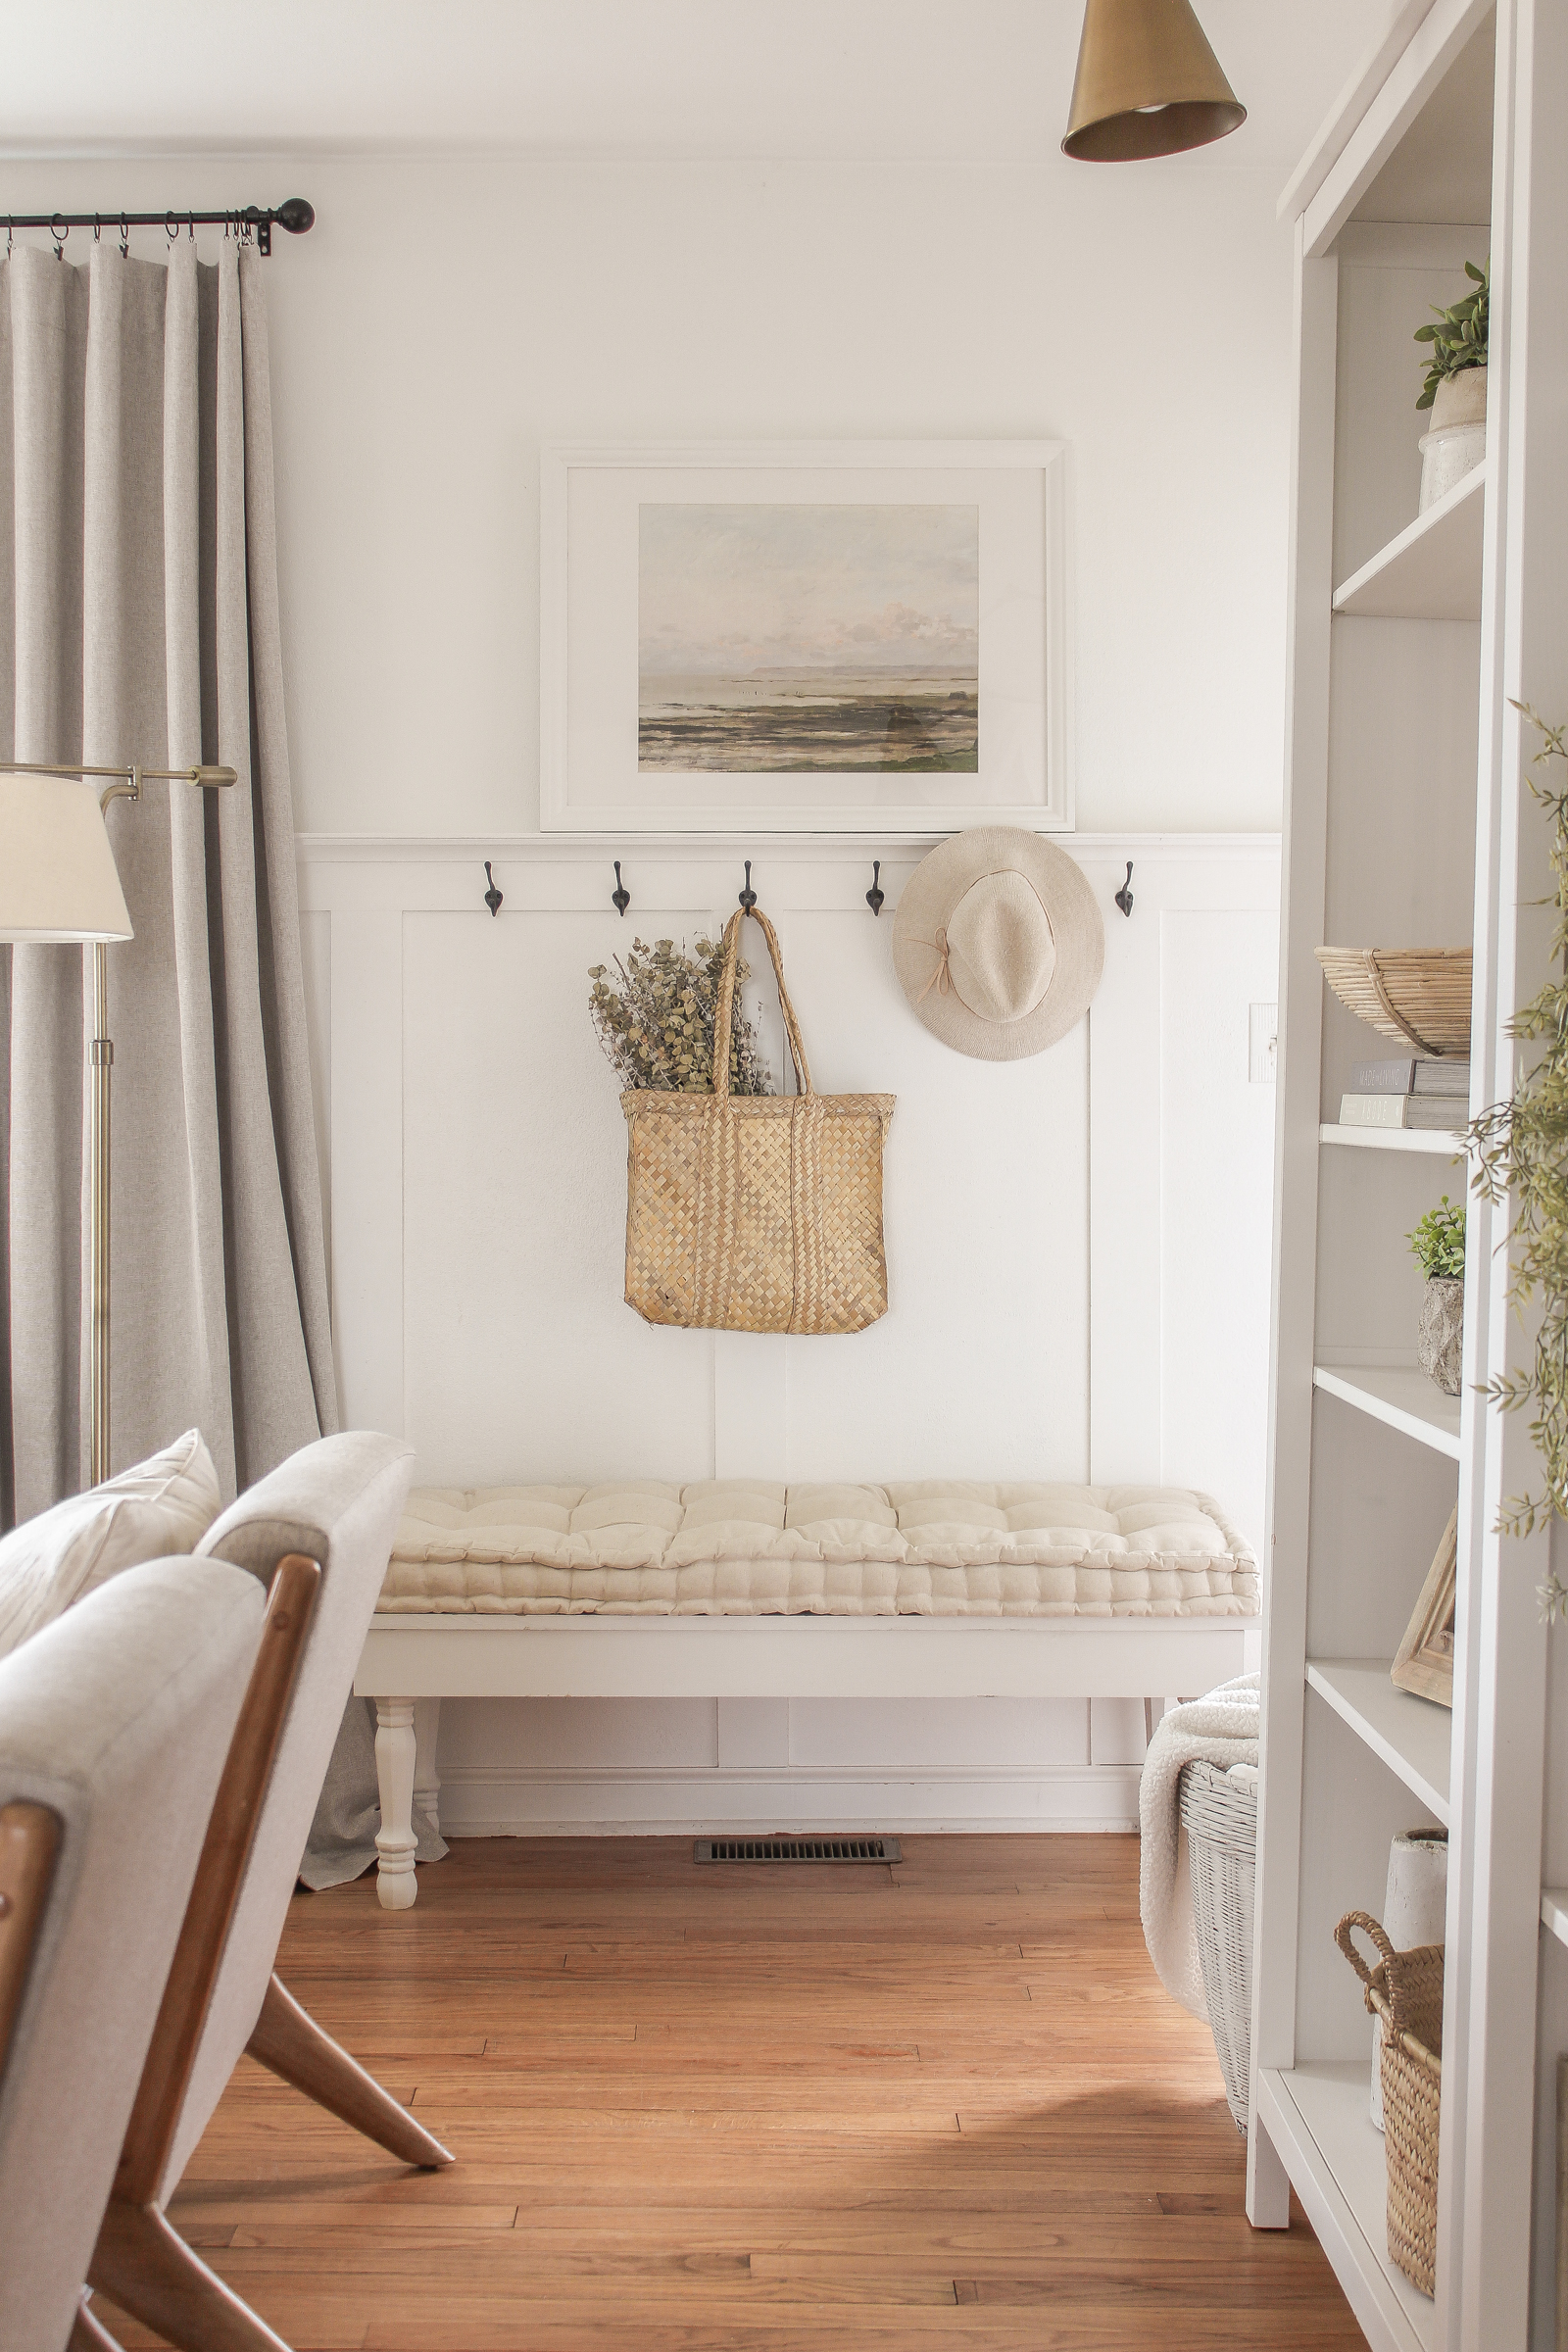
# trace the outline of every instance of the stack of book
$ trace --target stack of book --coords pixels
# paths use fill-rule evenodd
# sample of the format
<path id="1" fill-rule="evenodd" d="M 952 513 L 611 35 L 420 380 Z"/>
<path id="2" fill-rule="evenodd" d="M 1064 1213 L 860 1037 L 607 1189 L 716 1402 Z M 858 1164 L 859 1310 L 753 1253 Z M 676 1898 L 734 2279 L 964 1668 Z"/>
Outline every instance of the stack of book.
<path id="1" fill-rule="evenodd" d="M 1431 1058 L 1399 1058 L 1357 1064 L 1353 1072 L 1354 1090 L 1341 1096 L 1340 1125 L 1395 1129 L 1460 1130 L 1467 1124 L 1470 1066 L 1468 1059 Z"/>

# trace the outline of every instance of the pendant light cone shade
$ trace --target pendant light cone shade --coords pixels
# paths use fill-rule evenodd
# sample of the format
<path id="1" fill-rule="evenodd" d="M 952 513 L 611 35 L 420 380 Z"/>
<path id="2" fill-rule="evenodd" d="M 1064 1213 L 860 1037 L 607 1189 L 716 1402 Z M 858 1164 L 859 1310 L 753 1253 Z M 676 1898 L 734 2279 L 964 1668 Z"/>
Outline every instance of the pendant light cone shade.
<path id="1" fill-rule="evenodd" d="M 1246 118 L 1187 0 L 1087 0 L 1068 128 L 1061 147 L 1073 159 L 1111 162 L 1143 159 L 1180 152 L 1210 143 L 1237 129 Z"/>
<path id="2" fill-rule="evenodd" d="M 0 942 L 85 942 L 131 939 L 133 934 L 97 795 L 88 785 L 68 779 L 33 775 L 0 775 Z"/>

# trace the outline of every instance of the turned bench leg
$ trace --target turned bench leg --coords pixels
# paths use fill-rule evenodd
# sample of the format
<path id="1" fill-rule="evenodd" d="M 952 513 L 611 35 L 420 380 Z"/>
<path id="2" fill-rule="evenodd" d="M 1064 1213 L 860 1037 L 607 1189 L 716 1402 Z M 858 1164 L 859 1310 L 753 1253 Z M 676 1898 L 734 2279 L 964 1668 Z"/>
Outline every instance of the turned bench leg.
<path id="1" fill-rule="evenodd" d="M 437 1752 L 441 1698 L 425 1698 L 416 1701 L 415 1728 L 416 1743 L 416 1775 L 414 1790 L 415 1800 L 435 1832 L 440 1833 L 439 1804 L 441 1786 L 437 1770 Z"/>
<path id="2" fill-rule="evenodd" d="M 383 1908 L 395 1909 L 413 1907 L 416 1897 L 415 1863 L 416 1843 L 411 1820 L 416 1764 L 414 1700 L 406 1697 L 378 1697 L 375 1746 L 381 1824 L 376 1839 L 378 1858 L 377 1895 Z"/>

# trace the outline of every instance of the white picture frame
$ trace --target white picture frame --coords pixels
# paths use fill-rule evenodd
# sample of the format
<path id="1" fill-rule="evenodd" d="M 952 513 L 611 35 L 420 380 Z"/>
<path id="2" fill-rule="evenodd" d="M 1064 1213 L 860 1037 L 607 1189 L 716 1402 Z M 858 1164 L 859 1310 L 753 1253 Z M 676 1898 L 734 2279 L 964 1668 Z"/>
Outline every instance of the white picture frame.
<path id="1" fill-rule="evenodd" d="M 1044 832 L 1071 831 L 1074 821 L 1066 579 L 1065 445 L 1055 441 L 547 445 L 541 452 L 540 829 L 634 839 L 641 835 L 861 834 L 936 838 L 980 822 L 1004 823 Z M 973 695 L 951 706 L 970 712 L 966 772 L 880 767 L 785 771 L 674 766 L 640 705 L 639 563 L 645 566 L 644 607 L 660 592 L 647 573 L 644 509 L 939 507 L 962 530 L 972 510 Z M 642 696 L 657 696 L 657 681 L 641 676 Z"/>

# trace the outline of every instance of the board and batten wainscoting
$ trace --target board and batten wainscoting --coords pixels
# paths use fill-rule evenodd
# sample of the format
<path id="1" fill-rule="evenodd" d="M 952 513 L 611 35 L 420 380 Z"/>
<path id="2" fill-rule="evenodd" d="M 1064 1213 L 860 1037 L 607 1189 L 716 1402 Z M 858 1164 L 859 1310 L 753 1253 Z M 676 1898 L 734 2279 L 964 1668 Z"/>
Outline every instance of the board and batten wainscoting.
<path id="1" fill-rule="evenodd" d="M 1045 1055 L 1009 1065 L 955 1054 L 913 1018 L 891 966 L 892 910 L 927 843 L 396 839 L 300 836 L 302 910 L 343 1419 L 407 1437 L 418 1484 L 463 1486 L 624 1475 L 869 1480 L 936 1475 L 1180 1483 L 1214 1493 L 1261 1553 L 1274 1097 L 1270 1045 L 1277 975 L 1278 837 L 1263 834 L 1068 837 L 1105 917 L 1105 973 L 1088 1020 Z M 884 1174 L 891 1311 L 869 1331 L 842 1340 L 649 1329 L 623 1303 L 625 1132 L 616 1083 L 588 1023 L 588 970 L 642 938 L 714 936 L 735 904 L 748 855 L 760 903 L 775 921 L 816 1086 L 897 1094 Z M 807 1827 L 1102 1829 L 1134 1826 L 1149 1693 L 1121 1700 L 447 1700 L 439 1722 L 440 1819 L 455 1834 Z M 754 947 L 752 997 L 775 1079 L 783 1066 L 781 1025 Z M 888 900 L 878 919 L 865 904 L 874 853 Z M 611 905 L 616 855 L 632 901 L 623 920 Z M 483 905 L 485 858 L 504 896 L 496 917 Z M 1113 904 L 1132 858 L 1133 915 Z"/>

